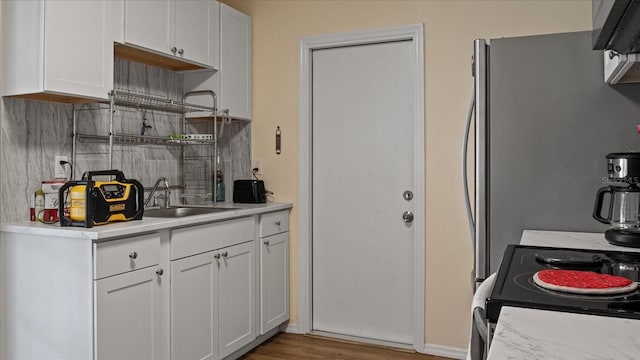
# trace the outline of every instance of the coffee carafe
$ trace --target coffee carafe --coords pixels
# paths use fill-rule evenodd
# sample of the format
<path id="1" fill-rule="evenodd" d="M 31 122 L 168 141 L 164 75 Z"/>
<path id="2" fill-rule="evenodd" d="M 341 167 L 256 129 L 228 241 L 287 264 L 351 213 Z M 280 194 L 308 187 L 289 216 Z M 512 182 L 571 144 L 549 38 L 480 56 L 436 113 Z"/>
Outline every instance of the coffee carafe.
<path id="1" fill-rule="evenodd" d="M 640 153 L 611 153 L 606 156 L 609 186 L 600 188 L 597 192 L 593 213 L 595 219 L 605 224 L 609 224 L 610 228 L 605 231 L 605 237 L 608 242 L 615 245 L 631 247 L 640 247 Z M 608 207 L 606 215 L 603 215 L 603 207 L 608 193 Z"/>

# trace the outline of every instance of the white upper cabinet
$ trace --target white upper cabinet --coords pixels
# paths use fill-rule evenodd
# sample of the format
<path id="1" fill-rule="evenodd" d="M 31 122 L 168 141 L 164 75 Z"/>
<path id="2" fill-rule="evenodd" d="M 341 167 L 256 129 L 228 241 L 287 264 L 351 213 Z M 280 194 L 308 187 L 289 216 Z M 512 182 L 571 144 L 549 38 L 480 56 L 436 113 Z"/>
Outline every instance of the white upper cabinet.
<path id="1" fill-rule="evenodd" d="M 175 18 L 173 9 L 176 2 L 167 0 L 161 1 L 126 0 L 124 4 L 124 39 L 125 43 L 132 44 L 162 53 L 176 55 L 171 51 L 174 41 Z"/>
<path id="2" fill-rule="evenodd" d="M 87 1 L 40 0 L 36 1 L 2 1 L 1 23 L 3 64 L 2 68 L 3 96 L 20 96 L 32 99 L 65 102 L 83 102 L 107 98 L 109 90 L 113 89 L 113 45 L 118 21 L 116 2 L 105 0 Z"/>
<path id="3" fill-rule="evenodd" d="M 134 49 L 119 49 L 118 56 L 135 60 L 140 60 L 145 57 L 145 53 L 137 52 L 136 48 L 151 52 L 147 57 L 158 54 L 178 61 L 174 67 L 161 65 L 164 60 L 148 60 L 144 62 L 156 65 L 172 68 L 176 70 L 188 70 L 202 68 L 210 68 L 217 69 L 219 62 L 219 3 L 214 0 L 162 0 L 158 1 L 140 0 L 124 0 L 124 43 L 134 47 Z M 180 61 L 197 66 L 180 65 Z"/>
<path id="4" fill-rule="evenodd" d="M 219 69 L 219 32 L 218 28 L 219 20 L 219 4 L 214 1 L 186 1 L 182 0 L 176 2 L 176 23 L 175 42 L 178 47 L 178 55 L 185 58 L 208 65 L 215 69 Z"/>
<path id="5" fill-rule="evenodd" d="M 251 51 L 252 42 L 251 33 L 251 18 L 247 15 L 240 12 L 224 4 L 220 4 L 219 55 L 220 60 L 219 71 L 213 73 L 207 72 L 185 73 L 184 78 L 184 91 L 213 90 L 217 95 L 217 107 L 220 111 L 228 109 L 231 117 L 235 119 L 251 120 L 252 114 L 251 97 L 252 75 L 251 68 L 252 64 Z M 211 98 L 204 95 L 196 95 L 189 98 L 188 102 L 200 105 L 211 106 Z M 210 114 L 191 114 L 196 117 L 212 115 Z"/>
<path id="6" fill-rule="evenodd" d="M 233 118 L 246 119 L 251 119 L 251 18 L 244 14 L 222 3 L 220 9 L 220 45 L 221 49 L 220 60 L 220 102 L 219 109 L 229 109 Z"/>

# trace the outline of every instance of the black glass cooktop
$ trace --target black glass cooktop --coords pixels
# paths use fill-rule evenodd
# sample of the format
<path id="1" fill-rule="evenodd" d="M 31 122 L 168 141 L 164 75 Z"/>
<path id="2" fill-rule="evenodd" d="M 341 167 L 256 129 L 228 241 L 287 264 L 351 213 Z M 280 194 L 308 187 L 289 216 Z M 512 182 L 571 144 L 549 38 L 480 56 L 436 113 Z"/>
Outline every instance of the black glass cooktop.
<path id="1" fill-rule="evenodd" d="M 635 253 L 612 251 L 588 250 L 512 245 L 508 245 L 497 274 L 495 286 L 486 302 L 486 318 L 491 322 L 496 323 L 502 306 L 510 306 L 618 317 L 640 319 L 640 289 L 628 293 L 613 295 L 586 295 L 566 293 L 542 288 L 534 283 L 533 276 L 537 271 L 548 269 L 560 269 L 583 270 L 622 276 L 636 282 L 640 281 L 640 253 Z"/>

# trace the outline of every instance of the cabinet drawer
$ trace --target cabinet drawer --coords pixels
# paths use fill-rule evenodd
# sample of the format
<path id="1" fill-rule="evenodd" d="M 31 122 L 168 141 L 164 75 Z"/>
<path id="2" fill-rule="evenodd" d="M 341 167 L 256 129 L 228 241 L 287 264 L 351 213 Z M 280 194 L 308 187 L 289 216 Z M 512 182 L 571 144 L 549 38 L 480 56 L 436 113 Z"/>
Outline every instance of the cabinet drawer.
<path id="1" fill-rule="evenodd" d="M 177 259 L 221 248 L 238 244 L 256 239 L 256 217 L 246 217 L 242 218 L 177 229 L 172 231 L 170 246 L 171 248 L 171 260 Z"/>
<path id="2" fill-rule="evenodd" d="M 289 210 L 285 210 L 277 212 L 268 213 L 261 216 L 260 227 L 260 237 L 268 236 L 279 233 L 289 231 Z"/>
<path id="3" fill-rule="evenodd" d="M 94 244 L 94 278 L 98 279 L 158 264 L 160 259 L 160 234 L 154 233 L 124 239 L 109 241 Z"/>

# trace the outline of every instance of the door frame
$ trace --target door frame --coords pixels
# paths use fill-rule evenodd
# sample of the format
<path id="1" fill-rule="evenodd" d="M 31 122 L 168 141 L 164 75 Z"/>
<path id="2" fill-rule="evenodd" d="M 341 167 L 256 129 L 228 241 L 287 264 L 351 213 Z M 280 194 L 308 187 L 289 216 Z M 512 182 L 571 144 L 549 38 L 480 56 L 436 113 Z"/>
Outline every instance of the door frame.
<path id="1" fill-rule="evenodd" d="M 297 303 L 297 323 L 290 330 L 301 333 L 312 332 L 312 182 L 312 82 L 312 50 L 395 41 L 412 40 L 416 74 L 414 80 L 414 109 L 413 113 L 414 133 L 414 180 L 416 196 L 414 197 L 416 218 L 413 223 L 414 229 L 414 310 L 414 331 L 413 348 L 419 352 L 424 352 L 425 344 L 425 185 L 425 160 L 424 89 L 424 62 L 423 23 L 411 25 L 300 38 L 299 42 L 298 131 L 298 254 Z"/>

